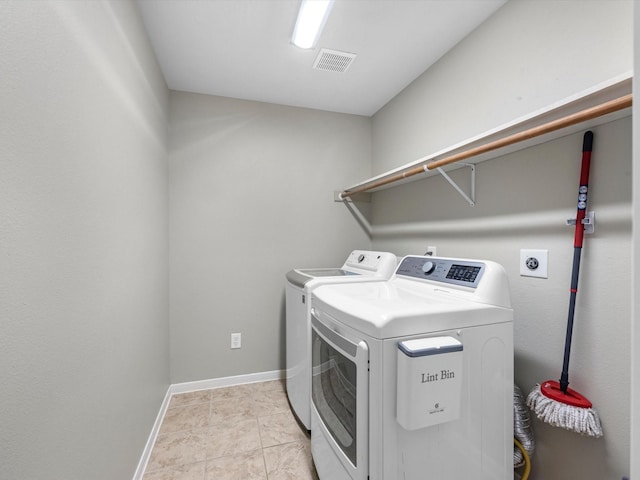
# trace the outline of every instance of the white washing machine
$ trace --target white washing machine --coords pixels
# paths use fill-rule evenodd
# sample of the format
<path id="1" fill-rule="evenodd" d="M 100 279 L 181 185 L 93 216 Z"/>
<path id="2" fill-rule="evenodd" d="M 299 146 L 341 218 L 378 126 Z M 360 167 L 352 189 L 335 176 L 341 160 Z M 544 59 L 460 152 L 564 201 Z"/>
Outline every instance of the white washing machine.
<path id="1" fill-rule="evenodd" d="M 355 250 L 350 254 L 341 268 L 293 269 L 286 274 L 286 383 L 288 397 L 295 414 L 307 429 L 311 429 L 310 416 L 311 388 L 311 337 L 310 314 L 310 297 L 314 289 L 321 285 L 343 283 L 367 282 L 388 280 L 393 274 L 398 263 L 398 259 L 393 253 Z"/>
<path id="2" fill-rule="evenodd" d="M 500 265 L 487 261 L 409 256 L 404 258 L 390 281 L 364 284 L 328 285 L 316 288 L 312 301 L 312 405 L 311 438 L 313 458 L 320 480 L 511 480 L 513 475 L 513 316 L 506 273 Z"/>

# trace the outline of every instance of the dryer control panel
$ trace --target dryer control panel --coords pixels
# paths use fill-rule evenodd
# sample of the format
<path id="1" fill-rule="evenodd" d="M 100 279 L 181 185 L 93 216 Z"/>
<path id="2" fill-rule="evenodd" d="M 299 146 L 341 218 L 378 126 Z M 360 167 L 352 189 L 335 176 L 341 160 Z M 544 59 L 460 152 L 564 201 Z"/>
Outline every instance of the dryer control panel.
<path id="1" fill-rule="evenodd" d="M 396 275 L 401 275 L 421 279 L 474 288 L 476 288 L 480 282 L 486 266 L 481 262 L 470 261 L 458 259 L 451 259 L 422 256 L 406 256 L 396 270 Z"/>

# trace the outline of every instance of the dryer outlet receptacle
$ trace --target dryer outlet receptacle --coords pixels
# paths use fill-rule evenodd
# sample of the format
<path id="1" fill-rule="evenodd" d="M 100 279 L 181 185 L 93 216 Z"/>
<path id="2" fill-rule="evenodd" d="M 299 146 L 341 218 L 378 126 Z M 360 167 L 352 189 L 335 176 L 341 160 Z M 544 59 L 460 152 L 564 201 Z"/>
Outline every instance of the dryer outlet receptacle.
<path id="1" fill-rule="evenodd" d="M 232 333 L 231 336 L 231 349 L 237 349 L 241 348 L 241 333 Z"/>
<path id="2" fill-rule="evenodd" d="M 544 249 L 520 249 L 520 275 L 524 276 L 544 278 L 548 278 L 548 250 Z"/>

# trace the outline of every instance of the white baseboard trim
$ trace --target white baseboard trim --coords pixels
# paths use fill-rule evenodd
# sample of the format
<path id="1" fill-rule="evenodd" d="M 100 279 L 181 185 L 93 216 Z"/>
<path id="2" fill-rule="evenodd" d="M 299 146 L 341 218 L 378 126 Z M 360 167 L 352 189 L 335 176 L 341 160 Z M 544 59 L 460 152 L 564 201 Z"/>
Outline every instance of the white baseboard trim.
<path id="1" fill-rule="evenodd" d="M 172 394 L 186 393 L 195 391 L 211 389 L 261 382 L 285 379 L 285 370 L 275 370 L 277 371 L 264 372 L 249 374 L 227 377 L 212 379 L 172 384 L 169 389 Z"/>
<path id="2" fill-rule="evenodd" d="M 169 405 L 172 395 L 196 391 L 269 381 L 286 379 L 285 370 L 276 370 L 274 371 L 264 372 L 220 378 L 172 384 L 168 388 L 146 444 L 132 480 L 142 480 L 154 445 L 156 440 L 163 420 Z"/>
<path id="3" fill-rule="evenodd" d="M 142 480 L 154 445 L 159 432 L 159 430 L 170 402 L 171 396 L 171 384 L 166 393 L 157 416 L 146 444 L 134 475 L 133 480 Z"/>

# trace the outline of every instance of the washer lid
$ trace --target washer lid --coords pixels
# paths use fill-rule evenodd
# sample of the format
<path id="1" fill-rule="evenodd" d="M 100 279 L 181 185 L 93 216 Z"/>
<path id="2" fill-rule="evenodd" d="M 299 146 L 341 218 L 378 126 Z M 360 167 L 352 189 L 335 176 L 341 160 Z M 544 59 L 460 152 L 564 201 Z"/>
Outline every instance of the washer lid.
<path id="1" fill-rule="evenodd" d="M 359 273 L 347 271 L 347 270 L 332 268 L 326 268 L 324 269 L 298 269 L 297 272 L 312 277 L 342 276 L 353 275 L 359 275 Z"/>
<path id="2" fill-rule="evenodd" d="M 295 269 L 288 272 L 285 277 L 290 283 L 300 288 L 313 287 L 323 283 L 332 283 L 374 280 L 388 280 L 394 273 L 399 260 L 393 253 L 358 250 L 354 250 L 350 254 L 341 268 L 321 268 Z M 311 283 L 314 279 L 319 281 Z"/>
<path id="3" fill-rule="evenodd" d="M 324 269 L 295 269 L 287 272 L 286 277 L 287 281 L 300 288 L 303 288 L 315 279 L 322 279 L 333 280 L 335 281 L 349 277 L 358 277 L 362 275 L 360 273 L 352 272 L 346 270 L 335 268 L 328 268 Z"/>

